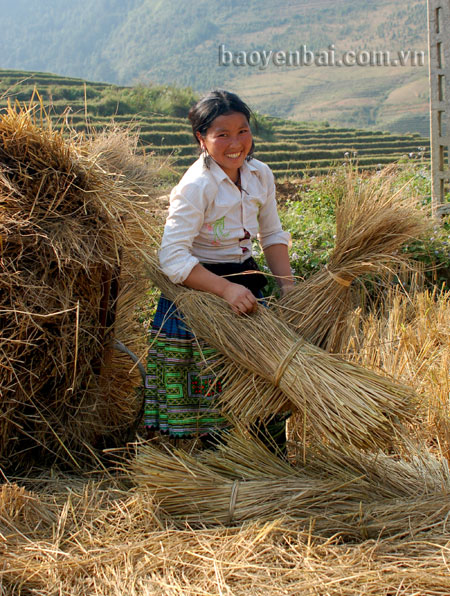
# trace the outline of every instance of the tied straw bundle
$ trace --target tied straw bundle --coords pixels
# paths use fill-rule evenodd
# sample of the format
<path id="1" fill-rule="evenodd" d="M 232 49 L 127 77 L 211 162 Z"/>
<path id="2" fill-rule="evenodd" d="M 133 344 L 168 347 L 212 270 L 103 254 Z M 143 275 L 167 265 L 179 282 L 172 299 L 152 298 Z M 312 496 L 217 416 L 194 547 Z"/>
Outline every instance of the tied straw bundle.
<path id="1" fill-rule="evenodd" d="M 159 505 L 159 509 L 172 519 L 198 525 L 237 524 L 256 519 L 260 521 L 271 520 L 285 516 L 308 520 L 326 510 L 329 503 L 333 496 L 343 504 L 352 499 L 356 502 L 362 500 L 363 496 L 360 490 L 347 487 L 345 482 L 340 488 L 334 480 L 314 480 L 300 473 L 293 473 L 280 477 L 260 477 L 243 481 L 225 476 L 181 450 L 169 454 L 147 445 L 139 447 L 139 453 L 131 465 L 130 476 L 138 486 L 150 491 L 151 495 Z"/>
<path id="2" fill-rule="evenodd" d="M 335 246 L 327 265 L 308 279 L 299 283 L 275 304 L 275 312 L 295 334 L 330 352 L 345 352 L 344 346 L 348 329 L 348 319 L 353 307 L 353 281 L 369 273 L 380 273 L 391 265 L 403 263 L 407 260 L 400 252 L 402 245 L 411 239 L 420 237 L 429 226 L 427 219 L 417 207 L 417 201 L 408 184 L 396 189 L 396 166 L 394 165 L 367 179 L 356 181 L 352 169 L 346 172 L 345 193 L 336 204 L 336 237 Z M 218 363 L 222 368 L 219 374 L 230 381 L 221 397 L 221 406 L 231 415 L 250 422 L 255 420 L 253 404 L 248 404 L 247 395 L 255 396 L 261 412 L 276 412 L 275 404 L 281 407 L 286 403 L 281 394 L 275 395 L 272 387 L 257 375 L 251 375 L 234 362 L 229 362 L 224 358 Z M 302 423 L 306 434 L 306 419 Z"/>
<path id="3" fill-rule="evenodd" d="M 268 521 L 283 517 L 314 528 L 314 533 L 328 536 L 337 534 L 352 539 L 378 538 L 382 535 L 406 536 L 431 528 L 445 530 L 446 519 L 450 511 L 448 496 L 450 481 L 447 466 L 427 454 L 418 463 L 416 450 L 412 446 L 409 455 L 413 461 L 391 459 L 381 454 L 371 457 L 356 451 L 346 458 L 334 451 L 323 447 L 321 452 L 310 454 L 307 466 L 292 466 L 271 453 L 256 438 L 234 433 L 218 446 L 218 450 L 204 452 L 197 458 L 180 450 L 162 452 L 148 444 L 139 445 L 134 460 L 129 464 L 128 472 L 139 488 L 148 490 L 159 504 L 159 511 L 183 523 L 209 525 L 240 523 L 252 520 Z M 422 478 L 427 478 L 427 485 L 421 485 Z"/>
<path id="4" fill-rule="evenodd" d="M 227 372 L 227 410 L 251 423 L 263 415 L 268 417 L 291 404 L 305 414 L 315 431 L 335 445 L 350 444 L 364 448 L 379 446 L 384 447 L 391 442 L 395 421 L 407 418 L 410 412 L 410 390 L 372 372 L 328 353 L 300 338 L 268 308 L 261 308 L 251 316 L 238 316 L 231 313 L 228 304 L 217 296 L 180 287 L 171 283 L 159 269 L 156 259 L 149 266 L 150 276 L 168 298 L 179 307 L 187 323 L 197 335 L 234 363 L 234 373 Z M 242 384 L 252 390 L 252 385 L 245 382 L 245 377 L 252 379 L 254 374 L 266 381 L 264 411 L 253 390 L 242 394 Z"/>
<path id="5" fill-rule="evenodd" d="M 134 391 L 141 380 L 130 359 L 112 354 L 108 347 L 116 333 L 114 314 L 125 323 L 128 315 L 123 312 L 140 297 L 142 285 L 136 284 L 134 295 L 132 288 L 139 275 L 139 261 L 134 257 L 135 246 L 145 238 L 151 243 L 152 222 L 145 210 L 148 200 L 118 172 L 109 173 L 101 164 L 101 154 L 108 155 L 105 143 L 94 146 L 74 137 L 65 139 L 44 116 L 40 122 L 35 111 L 11 107 L 0 116 L 0 385 L 2 389 L 0 404 L 0 460 L 11 466 L 29 465 L 32 451 L 41 461 L 46 455 L 72 466 L 79 466 L 107 436 L 120 442 L 134 423 L 140 404 Z M 123 164 L 133 159 L 130 144 L 116 139 Z M 147 166 L 147 188 L 155 172 Z M 134 339 L 125 333 L 125 341 Z M 139 179 L 136 169 L 132 177 Z"/>
<path id="6" fill-rule="evenodd" d="M 398 170 L 395 164 L 368 179 L 356 180 L 353 170 L 347 170 L 345 195 L 338 200 L 336 207 L 336 234 L 335 245 L 327 265 L 308 279 L 300 283 L 290 292 L 278 301 L 277 305 L 279 314 L 293 330 L 312 343 L 334 353 L 343 351 L 342 338 L 347 326 L 347 318 L 352 306 L 352 281 L 370 273 L 379 273 L 383 268 L 406 262 L 406 256 L 401 254 L 400 249 L 404 243 L 421 236 L 429 227 L 428 220 L 417 207 L 417 200 L 410 189 L 411 181 L 399 188 L 395 186 L 398 178 Z"/>

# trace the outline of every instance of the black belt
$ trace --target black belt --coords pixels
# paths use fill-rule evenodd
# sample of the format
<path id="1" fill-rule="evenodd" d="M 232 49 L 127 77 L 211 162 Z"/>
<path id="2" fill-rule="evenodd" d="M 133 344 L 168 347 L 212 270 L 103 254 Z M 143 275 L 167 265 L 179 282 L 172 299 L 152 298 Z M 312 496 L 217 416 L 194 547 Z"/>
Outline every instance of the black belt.
<path id="1" fill-rule="evenodd" d="M 229 278 L 229 281 L 245 286 L 256 296 L 267 285 L 268 281 L 267 277 L 262 273 L 252 256 L 241 263 L 228 262 L 222 263 L 201 263 L 206 269 L 219 276 Z"/>

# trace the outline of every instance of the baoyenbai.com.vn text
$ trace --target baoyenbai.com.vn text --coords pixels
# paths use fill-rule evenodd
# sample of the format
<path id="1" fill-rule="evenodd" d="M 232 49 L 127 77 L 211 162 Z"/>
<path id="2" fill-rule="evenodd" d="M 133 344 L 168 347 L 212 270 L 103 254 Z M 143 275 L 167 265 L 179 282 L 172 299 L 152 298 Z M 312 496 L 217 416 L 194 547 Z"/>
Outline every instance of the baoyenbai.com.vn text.
<path id="1" fill-rule="evenodd" d="M 396 51 L 384 50 L 349 50 L 338 52 L 333 44 L 329 45 L 327 50 L 312 51 L 304 45 L 295 50 L 290 51 L 280 50 L 231 50 L 226 48 L 224 44 L 219 44 L 219 66 L 245 66 L 257 68 L 262 70 L 267 68 L 271 65 L 278 67 L 329 66 L 345 67 L 360 66 L 386 66 L 390 67 L 407 66 L 425 66 L 425 51 L 401 50 Z"/>

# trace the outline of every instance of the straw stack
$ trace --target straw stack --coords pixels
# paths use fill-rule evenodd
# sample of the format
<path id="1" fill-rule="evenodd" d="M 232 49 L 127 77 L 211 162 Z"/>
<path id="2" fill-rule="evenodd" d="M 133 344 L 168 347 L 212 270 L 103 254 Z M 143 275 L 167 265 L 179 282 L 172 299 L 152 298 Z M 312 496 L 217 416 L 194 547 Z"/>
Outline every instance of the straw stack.
<path id="1" fill-rule="evenodd" d="M 82 144 L 91 160 L 109 177 L 114 179 L 123 197 L 123 203 L 120 218 L 126 237 L 122 243 L 119 290 L 117 300 L 114 326 L 110 333 L 111 341 L 107 342 L 99 381 L 106 401 L 112 405 L 107 417 L 113 430 L 123 425 L 125 420 L 131 419 L 126 435 L 119 436 L 120 443 L 131 440 L 142 418 L 142 379 L 129 356 L 114 349 L 113 343 L 116 338 L 144 362 L 148 348 L 146 335 L 136 315 L 137 309 L 144 304 L 150 284 L 145 268 L 144 255 L 155 250 L 159 244 L 161 223 L 157 213 L 159 206 L 158 172 L 159 164 L 154 158 L 150 161 L 140 153 L 138 145 L 139 137 L 128 129 L 112 127 L 85 140 Z M 136 394 L 138 398 L 139 411 L 134 410 L 130 419 L 130 406 Z"/>
<path id="2" fill-rule="evenodd" d="M 174 301 L 183 313 L 187 323 L 198 337 L 206 341 L 234 364 L 227 369 L 227 408 L 233 415 L 250 423 L 263 415 L 267 418 L 289 404 L 301 411 L 316 433 L 334 445 L 351 444 L 362 448 L 385 447 L 391 442 L 396 421 L 407 419 L 410 414 L 410 390 L 374 373 L 328 353 L 300 338 L 269 309 L 261 308 L 251 316 L 234 315 L 225 301 L 214 295 L 187 289 L 174 285 L 160 271 L 155 258 L 149 265 L 150 276 L 168 298 Z M 252 379 L 254 374 L 268 382 L 264 404 L 251 392 L 241 393 L 243 375 Z"/>
<path id="3" fill-rule="evenodd" d="M 130 297 L 119 293 L 123 264 L 127 263 L 130 272 L 136 269 L 132 249 L 151 225 L 144 211 L 144 200 L 117 172 L 109 173 L 100 164 L 99 153 L 83 144 L 67 140 L 46 121 L 37 122 L 30 111 L 9 108 L 0 118 L 0 264 L 0 385 L 2 389 L 0 429 L 0 461 L 19 466 L 30 460 L 30 450 L 42 458 L 45 453 L 70 465 L 79 465 L 79 455 L 88 455 L 105 435 L 119 439 L 134 421 L 140 405 L 133 388 L 141 382 L 138 374 L 130 374 L 133 362 L 122 359 L 118 365 L 106 349 L 113 339 L 117 300 L 130 304 Z"/>

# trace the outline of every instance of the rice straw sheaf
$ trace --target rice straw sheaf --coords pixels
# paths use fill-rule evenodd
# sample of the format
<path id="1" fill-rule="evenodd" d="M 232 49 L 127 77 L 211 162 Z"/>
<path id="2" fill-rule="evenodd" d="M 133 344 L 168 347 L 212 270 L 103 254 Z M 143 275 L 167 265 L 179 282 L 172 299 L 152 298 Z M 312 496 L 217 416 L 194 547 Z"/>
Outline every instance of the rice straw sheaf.
<path id="1" fill-rule="evenodd" d="M 231 432 L 225 433 L 215 450 L 202 452 L 198 457 L 201 462 L 222 475 L 235 479 L 251 479 L 269 477 L 286 477 L 299 470 L 310 477 L 332 479 L 338 483 L 356 479 L 361 485 L 365 484 L 367 492 L 377 499 L 412 498 L 439 494 L 450 491 L 450 474 L 447 461 L 443 458 L 438 458 L 422 445 L 405 440 L 403 455 L 387 455 L 382 452 L 368 453 L 350 447 L 345 454 L 324 444 L 316 444 L 309 448 L 306 455 L 302 445 L 297 457 L 292 452 L 289 461 L 276 455 L 253 433 L 238 426 Z"/>
<path id="2" fill-rule="evenodd" d="M 369 273 L 381 273 L 383 269 L 407 261 L 400 249 L 404 243 L 422 236 L 429 226 L 429 220 L 417 207 L 418 202 L 409 182 L 398 188 L 398 168 L 394 165 L 386 168 L 381 172 L 366 179 L 356 180 L 354 170 L 349 170 L 346 175 L 344 196 L 338 200 L 336 207 L 336 234 L 335 245 L 327 265 L 318 272 L 299 284 L 290 292 L 280 299 L 277 304 L 280 315 L 298 334 L 314 344 L 334 353 L 342 351 L 342 334 L 346 327 L 346 319 L 352 307 L 352 282 Z"/>
<path id="3" fill-rule="evenodd" d="M 168 298 L 174 301 L 197 336 L 212 346 L 233 363 L 229 365 L 226 381 L 229 385 L 226 408 L 234 416 L 250 423 L 263 416 L 269 417 L 288 405 L 300 410 L 317 433 L 334 445 L 351 444 L 360 447 L 384 447 L 392 441 L 395 422 L 409 417 L 411 391 L 375 373 L 328 353 L 300 338 L 268 308 L 261 308 L 251 316 L 235 316 L 225 301 L 214 295 L 187 289 L 174 285 L 160 272 L 156 259 L 149 260 L 149 275 Z M 254 373 L 268 382 L 263 411 L 261 402 L 253 392 L 241 393 L 240 383 L 244 374 L 251 377 Z"/>
<path id="4" fill-rule="evenodd" d="M 105 435 L 118 439 L 134 421 L 140 405 L 133 389 L 140 381 L 138 374 L 128 374 L 134 365 L 131 360 L 122 360 L 105 375 L 105 359 L 112 339 L 123 264 L 127 262 L 128 272 L 134 272 L 134 252 L 145 235 L 151 245 L 151 220 L 145 209 L 149 201 L 124 181 L 119 172 L 108 172 L 88 144 L 65 138 L 45 118 L 40 121 L 34 111 L 11 107 L 0 116 L 0 236 L 1 240 L 0 299 L 0 384 L 2 389 L 0 431 L 0 462 L 19 466 L 29 462 L 31 451 L 41 458 L 46 454 L 74 467 L 85 458 Z M 118 389 L 116 377 L 123 381 Z"/>
<path id="5" fill-rule="evenodd" d="M 275 304 L 275 310 L 281 319 L 300 336 L 330 352 L 345 352 L 350 317 L 355 305 L 353 281 L 369 273 L 381 275 L 388 269 L 406 263 L 400 249 L 405 242 L 421 236 L 429 225 L 425 216 L 417 207 L 417 200 L 407 183 L 399 189 L 395 187 L 398 174 L 395 166 L 389 166 L 380 173 L 361 180 L 355 179 L 355 172 L 351 169 L 346 172 L 345 192 L 336 205 L 336 237 L 335 246 L 327 266 L 296 286 Z M 233 381 L 221 396 L 223 407 L 233 413 L 236 403 L 247 394 L 254 395 L 262 411 L 271 410 L 270 402 L 284 403 L 281 393 L 276 400 L 271 389 L 258 375 L 244 375 L 234 364 L 223 362 L 224 366 L 221 373 L 225 379 L 231 377 Z M 306 436 L 308 423 L 304 420 L 298 422 Z"/>
<path id="6" fill-rule="evenodd" d="M 147 444 L 139 446 L 135 460 L 130 465 L 130 473 L 137 485 L 148 490 L 160 505 L 160 512 L 164 512 L 172 519 L 193 524 L 205 524 L 209 525 L 239 523 L 251 520 L 267 521 L 282 517 L 304 523 L 306 528 L 313 524 L 315 534 L 338 535 L 354 540 L 396 535 L 409 536 L 431 529 L 445 531 L 446 520 L 450 512 L 448 472 L 446 482 L 429 486 L 426 490 L 412 482 L 402 485 L 401 477 L 414 467 L 403 461 L 384 461 L 382 466 L 374 459 L 366 459 L 364 466 L 373 476 L 348 466 L 328 465 L 324 457 L 321 466 L 293 467 L 286 463 L 280 465 L 280 460 L 253 439 L 245 441 L 241 438 L 219 447 L 219 453 L 204 452 L 198 459 L 180 450 L 164 453 Z M 439 476 L 438 463 L 431 470 L 437 481 Z M 396 480 L 383 475 L 383 471 L 391 469 Z"/>
<path id="7" fill-rule="evenodd" d="M 165 453 L 149 445 L 143 445 L 131 465 L 130 474 L 137 485 L 149 490 L 163 512 L 172 519 L 199 525 L 208 525 L 238 523 L 257 519 L 261 521 L 274 519 L 285 516 L 304 519 L 307 523 L 314 517 L 327 511 L 330 502 L 334 502 L 335 509 L 339 509 L 338 501 L 344 508 L 348 500 L 360 503 L 363 496 L 357 486 L 353 492 L 351 483 L 345 483 L 341 486 L 332 480 L 312 479 L 306 475 L 296 472 L 280 477 L 258 477 L 242 481 L 222 475 L 194 457 L 181 450 Z"/>

